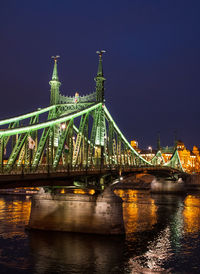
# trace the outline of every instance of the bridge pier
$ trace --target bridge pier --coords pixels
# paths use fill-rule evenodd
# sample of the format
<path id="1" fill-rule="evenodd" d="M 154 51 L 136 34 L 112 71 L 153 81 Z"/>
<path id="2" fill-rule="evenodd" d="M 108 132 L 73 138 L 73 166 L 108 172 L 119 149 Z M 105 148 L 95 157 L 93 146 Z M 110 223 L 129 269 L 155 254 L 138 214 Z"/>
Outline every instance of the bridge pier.
<path id="1" fill-rule="evenodd" d="M 172 180 L 172 178 L 165 178 L 155 177 L 151 184 L 151 192 L 156 193 L 180 193 L 185 192 L 185 185 L 184 181 L 180 178 L 176 180 Z"/>
<path id="2" fill-rule="evenodd" d="M 48 230 L 60 231 L 101 234 L 124 234 L 123 211 L 121 198 L 115 195 L 109 187 L 101 194 L 90 195 L 88 194 L 76 194 L 68 193 L 62 194 L 40 193 L 34 196 L 33 196 L 30 219 L 29 224 L 29 228 L 33 229 Z"/>
<path id="3" fill-rule="evenodd" d="M 186 188 L 187 190 L 198 191 L 200 190 L 200 175 L 198 174 L 191 174 L 187 176 L 186 179 Z"/>

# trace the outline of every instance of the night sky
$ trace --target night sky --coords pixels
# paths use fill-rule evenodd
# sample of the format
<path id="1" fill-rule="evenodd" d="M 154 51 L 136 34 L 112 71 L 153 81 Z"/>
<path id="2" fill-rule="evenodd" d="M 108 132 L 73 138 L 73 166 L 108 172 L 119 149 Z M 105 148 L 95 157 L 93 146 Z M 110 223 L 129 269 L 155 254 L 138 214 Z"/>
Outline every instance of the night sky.
<path id="1" fill-rule="evenodd" d="M 149 145 L 155 146 L 158 132 L 160 132 L 162 146 L 173 145 L 175 130 L 178 136 L 189 148 L 195 144 L 200 146 L 200 76 L 200 0 L 129 0 L 86 1 L 73 0 L 41 1 L 1 0 L 0 15 L 0 41 L 1 63 L 0 81 L 1 85 L 0 118 L 11 117 L 49 105 L 50 88 L 49 83 L 52 73 L 53 64 L 51 56 L 57 54 L 61 56 L 58 64 L 59 78 L 62 83 L 61 93 L 65 95 L 73 95 L 77 90 L 81 95 L 94 91 L 95 85 L 94 78 L 97 71 L 98 56 L 95 52 L 100 49 L 106 50 L 103 60 L 104 72 L 106 80 L 105 87 L 106 104 L 112 116 L 128 140 L 136 139 L 141 147 L 145 148 Z"/>

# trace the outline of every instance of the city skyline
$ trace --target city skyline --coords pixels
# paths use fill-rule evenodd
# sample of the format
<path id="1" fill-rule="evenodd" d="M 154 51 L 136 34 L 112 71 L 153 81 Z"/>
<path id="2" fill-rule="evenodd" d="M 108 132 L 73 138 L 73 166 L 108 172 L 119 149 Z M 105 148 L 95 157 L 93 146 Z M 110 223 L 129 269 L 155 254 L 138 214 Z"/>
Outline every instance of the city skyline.
<path id="1" fill-rule="evenodd" d="M 160 131 L 161 145 L 174 145 L 174 130 L 179 138 L 190 148 L 194 145 L 200 146 L 199 108 L 200 90 L 199 76 L 200 66 L 199 10 L 200 6 L 199 1 L 193 1 L 192 6 L 189 1 L 176 1 L 165 3 L 157 3 L 157 1 L 124 1 L 115 1 L 115 5 L 102 1 L 100 6 L 96 1 L 85 6 L 82 2 L 78 1 L 78 5 L 72 2 L 67 4 L 63 1 L 56 3 L 52 1 L 12 3 L 5 1 L 0 12 L 1 27 L 1 62 L 2 72 L 0 76 L 1 81 L 2 97 L 0 113 L 1 119 L 32 111 L 40 107 L 48 106 L 50 94 L 49 82 L 52 74 L 53 64 L 50 57 L 57 54 L 61 56 L 58 62 L 58 71 L 62 93 L 66 95 L 73 95 L 78 91 L 81 95 L 94 91 L 95 87 L 94 77 L 97 71 L 98 58 L 95 54 L 96 50 L 105 49 L 106 53 L 103 58 L 103 64 L 105 79 L 105 95 L 107 107 L 120 128 L 128 140 L 136 139 L 141 147 L 156 146 L 157 135 Z"/>

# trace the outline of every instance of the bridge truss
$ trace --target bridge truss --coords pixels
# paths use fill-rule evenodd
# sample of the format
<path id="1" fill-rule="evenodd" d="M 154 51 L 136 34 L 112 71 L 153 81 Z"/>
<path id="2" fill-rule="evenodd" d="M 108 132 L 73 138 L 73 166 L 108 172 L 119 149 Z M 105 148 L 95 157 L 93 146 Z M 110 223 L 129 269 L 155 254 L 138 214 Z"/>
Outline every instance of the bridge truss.
<path id="1" fill-rule="evenodd" d="M 50 106 L 24 115 L 0 121 L 0 174 L 18 174 L 23 172 L 23 174 L 49 172 L 69 171 L 84 169 L 110 168 L 117 169 L 127 167 L 147 167 L 161 165 L 181 170 L 183 170 L 178 156 L 176 152 L 170 162 L 166 164 L 162 163 L 159 159 L 159 154 L 155 157 L 151 163 L 142 158 L 132 147 L 121 132 L 105 105 L 104 100 L 104 83 L 105 79 L 103 75 L 102 62 L 102 52 L 99 53 L 99 61 L 98 72 L 95 79 L 96 83 L 96 91 L 86 96 L 80 96 L 77 92 L 74 97 L 69 97 L 61 95 L 59 90 L 60 84 L 57 72 L 57 58 L 55 61 L 52 79 L 50 82 L 51 90 Z"/>
<path id="2" fill-rule="evenodd" d="M 5 173 L 16 173 L 21 172 L 22 168 L 25 173 L 39 172 L 42 170 L 54 171 L 68 169 L 72 170 L 105 167 L 135 167 L 150 166 L 151 164 L 141 157 L 130 145 L 115 123 L 105 105 L 101 103 L 96 103 L 82 110 L 73 111 L 55 118 L 55 111 L 61 112 L 59 106 L 52 106 L 21 116 L 11 119 L 0 121 L 0 126 L 7 125 L 7 129 L 0 130 L 0 172 Z M 40 115 L 47 114 L 47 121 L 40 122 Z M 27 125 L 24 125 L 26 121 Z"/>

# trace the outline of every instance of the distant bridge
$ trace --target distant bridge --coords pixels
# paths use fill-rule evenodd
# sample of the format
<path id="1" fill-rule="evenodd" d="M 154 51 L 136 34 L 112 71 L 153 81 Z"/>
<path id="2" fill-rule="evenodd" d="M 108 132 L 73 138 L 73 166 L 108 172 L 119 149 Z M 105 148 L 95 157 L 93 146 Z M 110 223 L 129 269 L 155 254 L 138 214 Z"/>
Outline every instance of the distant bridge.
<path id="1" fill-rule="evenodd" d="M 81 96 L 76 92 L 73 97 L 61 95 L 60 90 L 60 83 L 57 70 L 57 58 L 55 58 L 52 78 L 50 82 L 51 89 L 50 102 L 50 106 L 35 111 L 30 113 L 0 121 L 0 187 L 5 187 L 12 183 L 17 186 L 69 184 L 73 180 L 77 178 L 82 179 L 88 176 L 100 176 L 103 174 L 116 174 L 146 171 L 151 172 L 168 172 L 169 174 L 184 173 L 177 150 L 168 163 L 163 163 L 161 154 L 159 151 L 150 163 L 139 155 L 129 143 L 116 124 L 108 110 L 105 104 L 104 95 L 104 84 L 105 80 L 102 65 L 102 52 L 100 52 L 97 76 L 95 77 L 96 85 L 95 91 L 85 96 Z"/>

